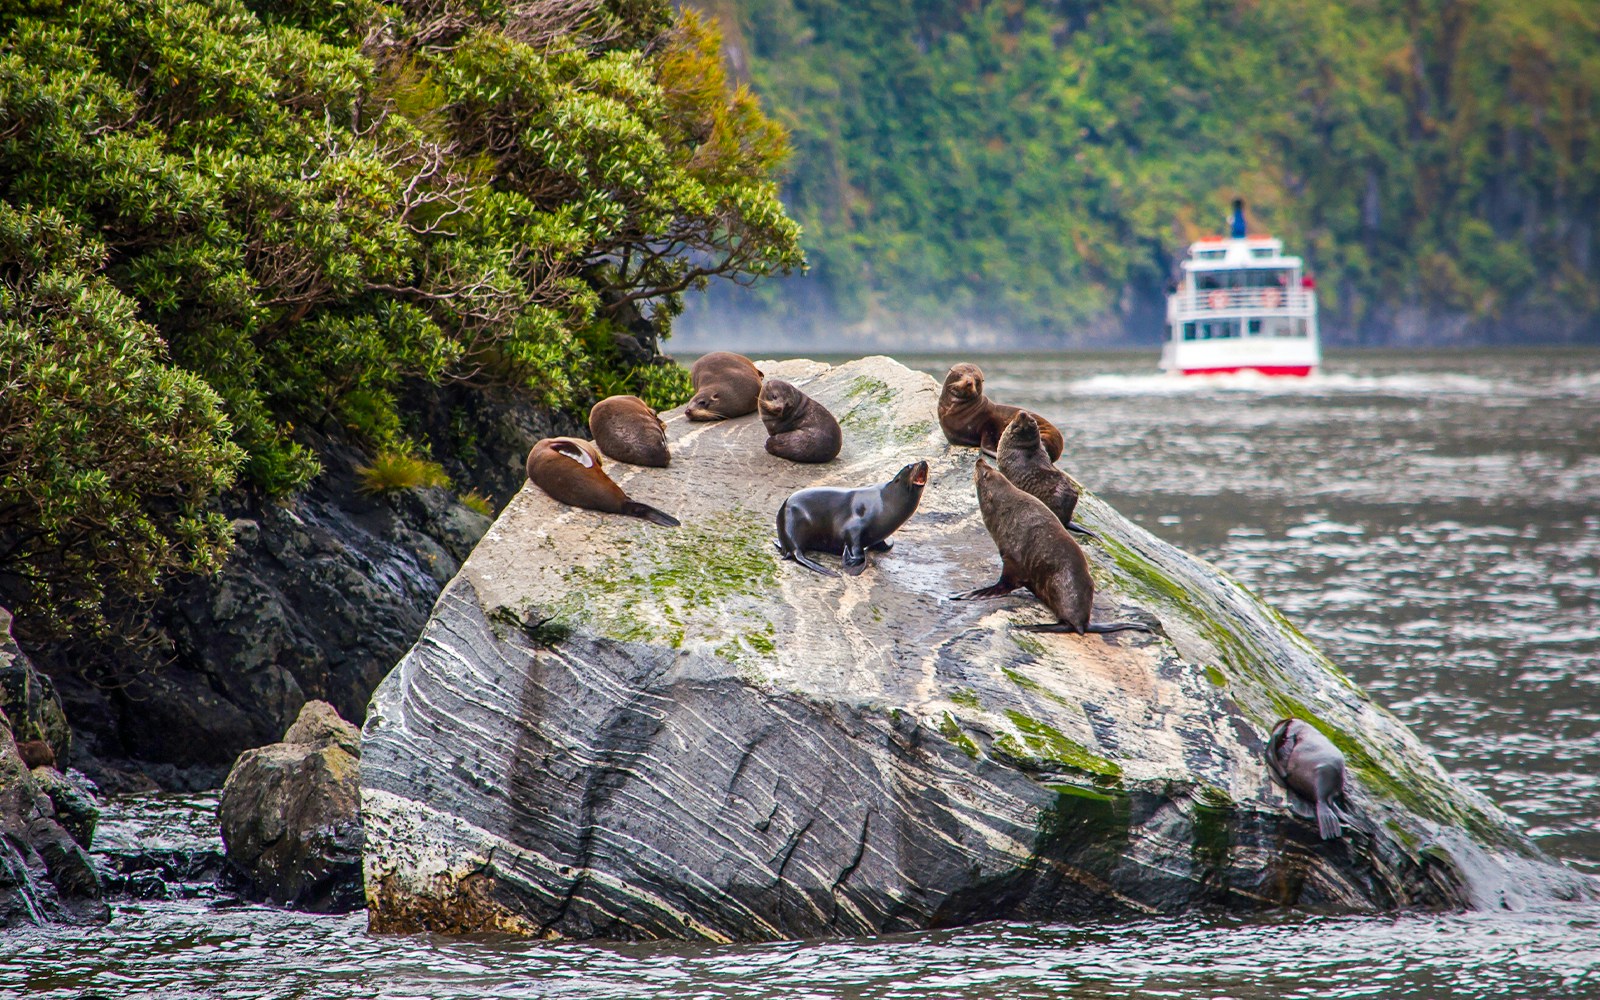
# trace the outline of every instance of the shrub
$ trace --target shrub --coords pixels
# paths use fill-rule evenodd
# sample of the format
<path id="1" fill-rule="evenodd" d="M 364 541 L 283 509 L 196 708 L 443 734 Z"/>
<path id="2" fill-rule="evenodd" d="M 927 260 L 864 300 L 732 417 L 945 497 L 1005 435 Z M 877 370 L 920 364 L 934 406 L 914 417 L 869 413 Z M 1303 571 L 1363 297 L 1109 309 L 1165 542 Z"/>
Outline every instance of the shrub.
<path id="1" fill-rule="evenodd" d="M 370 465 L 360 466 L 356 470 L 365 491 L 375 493 L 430 487 L 449 487 L 450 479 L 439 464 L 404 453 L 384 452 L 378 455 Z"/>

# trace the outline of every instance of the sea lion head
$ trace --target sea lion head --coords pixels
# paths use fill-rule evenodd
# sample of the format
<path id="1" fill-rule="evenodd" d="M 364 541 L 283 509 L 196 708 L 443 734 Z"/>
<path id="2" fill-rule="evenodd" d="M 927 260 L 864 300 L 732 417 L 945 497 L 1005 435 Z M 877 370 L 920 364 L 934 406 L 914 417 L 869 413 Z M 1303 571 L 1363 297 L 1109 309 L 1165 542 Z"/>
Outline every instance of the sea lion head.
<path id="1" fill-rule="evenodd" d="M 1005 451 L 1013 448 L 1030 451 L 1038 447 L 1041 442 L 1039 422 L 1036 417 L 1027 411 L 1021 410 L 1011 419 L 1002 433 L 997 451 Z"/>
<path id="2" fill-rule="evenodd" d="M 789 382 L 777 379 L 768 379 L 763 382 L 757 401 L 758 410 L 764 421 L 780 422 L 792 413 L 802 400 L 803 396 L 799 389 Z"/>
<path id="3" fill-rule="evenodd" d="M 717 408 L 721 395 L 721 388 L 714 386 L 699 390 L 687 405 L 684 413 L 690 420 L 711 421 L 727 419 L 727 414 Z"/>
<path id="4" fill-rule="evenodd" d="M 921 461 L 904 466 L 895 477 L 895 482 L 919 491 L 926 485 L 929 467 L 927 461 Z"/>
<path id="5" fill-rule="evenodd" d="M 946 377 L 943 388 L 943 393 L 959 401 L 975 400 L 983 395 L 984 375 L 976 364 L 962 363 L 952 367 Z"/>

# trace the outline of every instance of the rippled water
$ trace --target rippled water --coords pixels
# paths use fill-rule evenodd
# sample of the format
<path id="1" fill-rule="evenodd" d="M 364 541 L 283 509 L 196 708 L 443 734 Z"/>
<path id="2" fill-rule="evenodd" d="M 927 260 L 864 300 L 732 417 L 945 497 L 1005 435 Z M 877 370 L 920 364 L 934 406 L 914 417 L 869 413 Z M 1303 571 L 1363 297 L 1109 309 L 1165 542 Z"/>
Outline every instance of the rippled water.
<path id="1" fill-rule="evenodd" d="M 1090 487 L 1160 534 L 1214 560 L 1274 601 L 1431 746 L 1450 769 L 1503 804 L 1548 851 L 1592 872 L 1600 865 L 1600 352 L 1334 356 L 1324 377 L 1306 382 L 1168 379 L 1147 374 L 1150 358 L 1122 355 L 982 359 L 992 395 L 1041 410 L 1068 433 L 1067 466 Z M 1077 926 L 998 925 L 869 940 L 730 947 L 604 946 L 366 935 L 362 916 L 318 917 L 207 899 L 118 905 L 110 928 L 19 930 L 0 937 L 0 997 L 467 998 L 471 997 L 1030 998 L 1600 998 L 1600 907 L 1551 906 L 1518 912 L 1343 918 L 1297 914 L 1245 919 L 1216 915 Z M 208 797 L 125 802 L 105 834 L 108 843 L 215 844 Z M 946 358 L 913 362 L 942 376 Z"/>

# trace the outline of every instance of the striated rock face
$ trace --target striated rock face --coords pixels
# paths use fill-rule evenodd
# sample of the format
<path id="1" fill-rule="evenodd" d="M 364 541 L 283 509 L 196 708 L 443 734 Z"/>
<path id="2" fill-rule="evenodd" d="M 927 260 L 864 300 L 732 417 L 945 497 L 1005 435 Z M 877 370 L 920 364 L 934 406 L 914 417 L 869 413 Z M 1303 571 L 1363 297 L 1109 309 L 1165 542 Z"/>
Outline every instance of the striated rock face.
<path id="1" fill-rule="evenodd" d="M 974 922 L 1300 904 L 1349 911 L 1414 906 L 1514 905 L 1510 891 L 1589 894 L 1589 883 L 1544 861 L 1491 803 L 1450 779 L 1424 748 L 1269 606 L 1212 566 L 1161 542 L 1086 492 L 1076 517 L 1101 536 L 1085 546 L 1099 587 L 1096 617 L 1158 620 L 1165 634 L 1031 635 L 1008 626 L 1049 620 L 1026 591 L 994 602 L 947 602 L 945 595 L 995 581 L 1000 561 L 979 517 L 972 479 L 976 451 L 949 447 L 936 426 L 934 381 L 881 357 L 832 368 L 806 361 L 762 365 L 829 407 L 845 429 L 844 452 L 832 465 L 803 467 L 766 455 L 757 417 L 700 425 L 666 414 L 674 464 L 664 471 L 607 464 L 628 494 L 681 518 L 678 530 L 561 506 L 530 486 L 514 499 L 444 592 L 422 636 L 375 693 L 364 732 L 362 777 L 367 902 L 374 930 L 728 940 L 867 934 Z M 801 486 L 878 484 L 919 458 L 932 466 L 920 510 L 857 578 L 825 579 L 775 555 L 774 515 L 783 498 Z M 1260 759 L 1272 723 L 1290 713 L 1313 723 L 1345 751 L 1357 828 L 1328 843 L 1286 807 Z"/>
<path id="2" fill-rule="evenodd" d="M 311 912 L 346 912 L 361 906 L 361 820 L 359 808 L 359 731 L 325 702 L 313 701 L 305 705 L 281 742 L 242 754 L 226 781 L 218 811 L 226 855 L 223 884 L 250 898 L 264 899 Z"/>

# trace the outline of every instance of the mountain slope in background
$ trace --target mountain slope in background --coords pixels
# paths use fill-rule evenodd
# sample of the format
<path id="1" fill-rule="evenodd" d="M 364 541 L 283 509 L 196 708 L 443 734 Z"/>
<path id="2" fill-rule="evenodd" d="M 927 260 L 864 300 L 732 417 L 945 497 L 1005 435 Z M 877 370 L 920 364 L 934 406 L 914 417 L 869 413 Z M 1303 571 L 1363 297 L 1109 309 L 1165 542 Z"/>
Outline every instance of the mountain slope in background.
<path id="1" fill-rule="evenodd" d="M 791 132 L 795 152 L 783 196 L 804 227 L 811 272 L 750 294 L 719 290 L 693 304 L 679 328 L 679 345 L 783 343 L 798 347 L 1078 346 L 1151 343 L 1160 338 L 1163 287 L 1192 238 L 1219 231 L 1230 198 L 1247 198 L 1253 228 L 1281 236 L 1318 277 L 1326 340 L 1332 344 L 1600 342 L 1600 265 L 1593 248 L 1600 207 L 1600 9 L 1581 0 L 1338 0 L 1309 6 L 1294 0 L 1068 0 L 1047 4 L 958 0 L 717 0 L 703 5 L 726 26 L 729 59 Z"/>

